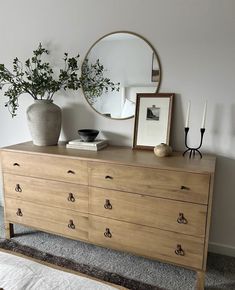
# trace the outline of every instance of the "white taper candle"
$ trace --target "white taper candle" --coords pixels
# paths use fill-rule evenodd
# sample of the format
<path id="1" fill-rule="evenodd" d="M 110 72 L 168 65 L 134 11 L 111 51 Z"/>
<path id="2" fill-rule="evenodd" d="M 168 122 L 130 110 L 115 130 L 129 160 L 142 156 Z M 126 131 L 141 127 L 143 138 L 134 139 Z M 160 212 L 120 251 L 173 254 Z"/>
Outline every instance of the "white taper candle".
<path id="1" fill-rule="evenodd" d="M 190 111 L 191 103 L 189 100 L 188 104 L 186 118 L 185 126 L 186 128 L 189 127 L 189 119 Z"/>
<path id="2" fill-rule="evenodd" d="M 206 115 L 207 111 L 207 102 L 206 100 L 204 107 L 203 116 L 202 121 L 201 128 L 205 128 Z"/>

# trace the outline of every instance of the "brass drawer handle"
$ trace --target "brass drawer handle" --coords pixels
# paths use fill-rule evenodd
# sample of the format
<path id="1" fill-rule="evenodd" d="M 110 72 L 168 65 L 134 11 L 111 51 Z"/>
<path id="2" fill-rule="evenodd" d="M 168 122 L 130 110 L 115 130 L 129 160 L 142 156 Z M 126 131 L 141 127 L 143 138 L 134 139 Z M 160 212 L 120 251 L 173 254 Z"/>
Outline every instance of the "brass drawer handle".
<path id="1" fill-rule="evenodd" d="M 178 244 L 176 249 L 175 252 L 176 255 L 183 256 L 185 255 L 185 253 L 180 244 Z"/>
<path id="2" fill-rule="evenodd" d="M 75 229 L 75 224 L 74 226 L 73 220 L 69 220 L 68 228 L 73 229 Z"/>
<path id="3" fill-rule="evenodd" d="M 182 185 L 181 188 L 181 190 L 190 190 L 190 188 Z"/>
<path id="4" fill-rule="evenodd" d="M 112 208 L 112 204 L 111 204 L 109 199 L 106 199 L 104 206 L 105 209 L 110 209 L 111 211 Z"/>
<path id="5" fill-rule="evenodd" d="M 112 176 L 106 175 L 105 178 L 106 179 L 112 180 L 114 178 Z"/>
<path id="6" fill-rule="evenodd" d="M 69 200 L 67 201 L 75 202 L 75 198 L 73 194 L 74 193 L 69 193 L 69 195 L 67 199 Z"/>
<path id="7" fill-rule="evenodd" d="M 20 167 L 20 164 L 18 163 L 13 163 L 13 167 L 14 166 Z"/>
<path id="8" fill-rule="evenodd" d="M 106 228 L 105 233 L 104 231 L 104 236 L 108 238 L 112 238 L 112 235 L 109 228 Z"/>
<path id="9" fill-rule="evenodd" d="M 75 174 L 75 172 L 71 170 L 68 170 L 67 173 L 70 174 Z"/>
<path id="10" fill-rule="evenodd" d="M 23 214 L 20 208 L 19 207 L 16 213 L 17 216 L 23 216 Z"/>
<path id="11" fill-rule="evenodd" d="M 179 217 L 177 218 L 177 222 L 180 224 L 187 224 L 188 222 L 186 218 L 185 218 L 183 213 L 179 213 Z"/>
<path id="12" fill-rule="evenodd" d="M 21 189 L 20 184 L 16 184 L 15 191 L 18 192 L 22 192 L 22 187 Z"/>

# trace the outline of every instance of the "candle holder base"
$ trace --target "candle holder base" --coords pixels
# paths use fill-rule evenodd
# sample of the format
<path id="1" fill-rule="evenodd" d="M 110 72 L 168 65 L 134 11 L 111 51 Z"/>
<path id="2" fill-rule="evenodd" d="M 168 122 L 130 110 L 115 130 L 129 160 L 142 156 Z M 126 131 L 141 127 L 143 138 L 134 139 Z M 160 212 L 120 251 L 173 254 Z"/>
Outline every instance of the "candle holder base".
<path id="1" fill-rule="evenodd" d="M 186 153 L 189 153 L 189 158 L 193 157 L 194 158 L 197 152 L 200 156 L 201 159 L 202 157 L 202 156 L 201 152 L 197 149 L 193 148 L 190 148 L 188 149 L 183 152 L 183 155 L 184 157 Z"/>
<path id="2" fill-rule="evenodd" d="M 188 153 L 189 158 L 195 157 L 197 153 L 202 159 L 202 155 L 200 151 L 198 150 L 201 148 L 204 134 L 205 132 L 205 128 L 202 128 L 200 129 L 201 137 L 200 143 L 198 147 L 189 147 L 187 143 L 187 138 L 189 130 L 189 127 L 185 127 L 184 130 L 185 128 L 185 145 L 187 149 L 183 152 L 183 156 L 184 156 Z"/>

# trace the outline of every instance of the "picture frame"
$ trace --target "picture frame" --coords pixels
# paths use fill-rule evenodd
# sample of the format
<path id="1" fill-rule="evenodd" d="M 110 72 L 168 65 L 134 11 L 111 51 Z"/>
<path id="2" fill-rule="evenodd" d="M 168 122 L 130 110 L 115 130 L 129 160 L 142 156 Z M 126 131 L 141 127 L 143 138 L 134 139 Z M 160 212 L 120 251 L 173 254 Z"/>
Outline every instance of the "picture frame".
<path id="1" fill-rule="evenodd" d="M 133 149 L 147 149 L 152 150 L 157 144 L 164 143 L 169 145 L 170 133 L 172 110 L 173 101 L 174 97 L 174 93 L 137 93 L 136 104 L 135 119 L 134 130 L 133 145 Z"/>

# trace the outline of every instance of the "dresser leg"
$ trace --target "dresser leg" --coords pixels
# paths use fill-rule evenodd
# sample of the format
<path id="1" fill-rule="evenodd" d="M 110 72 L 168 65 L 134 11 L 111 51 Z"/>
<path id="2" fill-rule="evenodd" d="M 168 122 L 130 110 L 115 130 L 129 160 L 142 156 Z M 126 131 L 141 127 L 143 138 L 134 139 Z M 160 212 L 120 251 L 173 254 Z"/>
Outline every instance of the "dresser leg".
<path id="1" fill-rule="evenodd" d="M 14 228 L 12 223 L 5 223 L 5 235 L 6 239 L 9 239 L 13 237 L 14 235 Z"/>
<path id="2" fill-rule="evenodd" d="M 205 272 L 203 271 L 197 271 L 197 277 L 196 286 L 196 290 L 204 290 L 205 280 Z"/>

